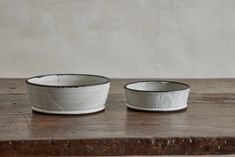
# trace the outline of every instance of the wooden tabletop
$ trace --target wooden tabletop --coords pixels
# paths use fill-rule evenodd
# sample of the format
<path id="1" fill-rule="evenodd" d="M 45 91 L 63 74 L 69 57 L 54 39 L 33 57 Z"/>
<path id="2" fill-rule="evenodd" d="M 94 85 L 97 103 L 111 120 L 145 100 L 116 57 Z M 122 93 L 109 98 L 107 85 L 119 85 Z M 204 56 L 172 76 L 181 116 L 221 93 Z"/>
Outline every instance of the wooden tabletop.
<path id="1" fill-rule="evenodd" d="M 40 114 L 32 112 L 30 103 L 27 97 L 27 93 L 23 79 L 0 79 L 0 154 L 3 155 L 93 155 L 161 155 L 159 154 L 171 155 L 178 154 L 182 155 L 187 154 L 235 154 L 235 79 L 169 79 L 183 82 L 191 84 L 191 90 L 187 110 L 169 113 L 139 112 L 133 110 L 127 109 L 125 97 L 122 87 L 126 82 L 134 81 L 134 79 L 113 79 L 111 83 L 111 87 L 105 111 L 89 115 L 65 116 Z"/>

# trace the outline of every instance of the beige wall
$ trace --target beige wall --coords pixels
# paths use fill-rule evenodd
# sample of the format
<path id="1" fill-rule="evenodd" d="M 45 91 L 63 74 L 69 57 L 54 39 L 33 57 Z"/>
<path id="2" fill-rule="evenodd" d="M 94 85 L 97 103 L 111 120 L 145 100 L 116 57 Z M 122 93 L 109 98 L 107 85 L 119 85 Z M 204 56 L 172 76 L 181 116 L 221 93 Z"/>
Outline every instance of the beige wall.
<path id="1" fill-rule="evenodd" d="M 26 77 L 34 75 L 50 73 L 91 73 L 105 75 L 109 77 L 235 77 L 235 0 L 0 0 L 0 77 Z"/>

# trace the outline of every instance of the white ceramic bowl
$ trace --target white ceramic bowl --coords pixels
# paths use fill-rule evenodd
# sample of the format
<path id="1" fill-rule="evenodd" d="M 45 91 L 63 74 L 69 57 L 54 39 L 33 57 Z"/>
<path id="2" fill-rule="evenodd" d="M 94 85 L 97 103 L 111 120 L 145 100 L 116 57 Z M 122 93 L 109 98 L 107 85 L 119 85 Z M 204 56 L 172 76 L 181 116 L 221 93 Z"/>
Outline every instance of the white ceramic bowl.
<path id="1" fill-rule="evenodd" d="M 110 79 L 102 76 L 81 74 L 54 74 L 50 75 L 46 75 L 33 77 L 26 80 L 29 97 L 32 104 L 32 108 L 34 111 L 53 114 L 84 114 L 96 112 L 100 111 L 105 109 L 105 105 L 110 85 Z"/>
<path id="2" fill-rule="evenodd" d="M 154 80 L 152 81 L 142 81 L 130 83 L 126 84 L 124 87 L 127 100 L 127 106 L 133 109 L 149 111 L 174 111 L 184 109 L 187 107 L 187 101 L 189 93 L 190 87 L 189 85 L 183 83 L 168 81 L 158 81 Z"/>

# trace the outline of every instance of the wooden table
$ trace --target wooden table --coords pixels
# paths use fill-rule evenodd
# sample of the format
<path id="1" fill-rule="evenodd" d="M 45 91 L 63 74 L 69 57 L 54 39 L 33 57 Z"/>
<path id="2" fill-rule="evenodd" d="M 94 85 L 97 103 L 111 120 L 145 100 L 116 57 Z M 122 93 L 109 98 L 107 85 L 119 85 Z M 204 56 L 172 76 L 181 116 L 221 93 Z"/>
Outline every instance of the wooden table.
<path id="1" fill-rule="evenodd" d="M 20 79 L 0 79 L 0 153 L 2 156 L 7 155 L 88 155 L 155 155 L 164 154 L 168 155 L 181 154 L 231 154 L 235 152 L 235 79 L 183 79 L 175 80 L 191 84 L 191 91 L 188 104 L 188 109 L 180 112 L 168 113 L 138 112 L 126 108 L 126 101 L 122 87 L 125 82 L 133 81 L 133 79 L 113 79 L 105 111 L 90 115 L 76 116 L 69 116 L 49 115 L 32 112 L 30 104 L 27 95 L 24 80 Z"/>

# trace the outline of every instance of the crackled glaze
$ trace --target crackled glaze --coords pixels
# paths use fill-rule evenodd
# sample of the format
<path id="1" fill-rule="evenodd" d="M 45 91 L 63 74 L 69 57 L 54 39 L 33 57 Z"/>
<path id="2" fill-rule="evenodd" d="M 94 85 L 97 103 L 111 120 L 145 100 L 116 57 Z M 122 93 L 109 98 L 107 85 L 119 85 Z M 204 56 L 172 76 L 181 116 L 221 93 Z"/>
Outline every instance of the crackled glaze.
<path id="1" fill-rule="evenodd" d="M 141 81 L 139 82 L 131 83 L 125 86 L 125 90 L 127 101 L 127 106 L 134 109 L 152 111 L 173 111 L 183 109 L 187 107 L 187 101 L 190 89 L 188 85 L 176 82 L 160 81 Z"/>
<path id="2" fill-rule="evenodd" d="M 39 112 L 55 114 L 83 114 L 95 112 L 103 110 L 105 107 L 105 103 L 107 98 L 110 85 L 109 79 L 103 77 L 92 75 L 81 75 L 69 74 L 67 75 L 49 75 L 31 78 L 27 80 L 27 85 L 29 97 L 32 104 L 32 109 Z"/>

